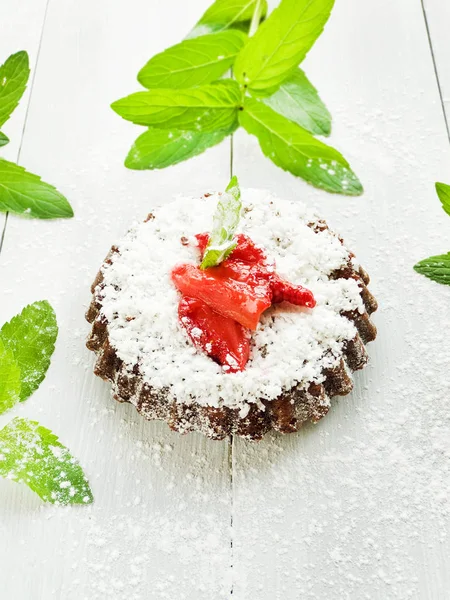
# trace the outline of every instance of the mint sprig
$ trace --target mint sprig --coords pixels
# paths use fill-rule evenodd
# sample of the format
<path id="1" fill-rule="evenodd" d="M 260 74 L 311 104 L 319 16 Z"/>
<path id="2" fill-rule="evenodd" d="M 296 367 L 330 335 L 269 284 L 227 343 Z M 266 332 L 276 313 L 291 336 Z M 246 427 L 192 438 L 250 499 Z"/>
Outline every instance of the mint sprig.
<path id="1" fill-rule="evenodd" d="M 430 257 L 421 261 L 414 266 L 414 269 L 419 273 L 441 284 L 450 285 L 450 251 L 449 253 Z"/>
<path id="2" fill-rule="evenodd" d="M 50 304 L 46 301 L 40 301 L 25 307 L 20 314 L 14 317 L 0 329 L 0 340 L 12 353 L 20 369 L 21 382 L 20 401 L 24 401 L 37 389 L 44 378 L 50 364 L 50 360 L 53 353 L 58 332 L 56 316 Z"/>
<path id="3" fill-rule="evenodd" d="M 257 137 L 264 154 L 277 165 L 315 186 L 333 193 L 359 196 L 364 189 L 341 153 L 315 139 L 314 135 L 330 135 L 331 118 L 317 91 L 298 67 L 324 28 L 335 0 L 281 0 L 279 5 L 267 18 L 267 2 L 263 0 L 217 0 L 204 14 L 186 40 L 152 57 L 138 75 L 138 80 L 150 90 L 132 94 L 113 103 L 112 108 L 123 118 L 148 127 L 148 131 L 136 140 L 125 162 L 127 168 L 140 169 L 164 168 L 196 155 L 220 142 L 240 125 Z M 189 131 L 199 142 L 197 146 L 187 143 Z M 234 78 L 217 79 L 232 72 Z M 171 135 L 163 134 L 160 130 L 168 130 Z"/>
<path id="4" fill-rule="evenodd" d="M 21 418 L 16 418 L 0 431 L 0 476 L 20 482 L 24 482 L 44 500 L 56 504 L 87 504 L 93 501 L 92 494 L 81 467 L 53 433 L 36 422 Z M 28 306 L 20 313 L 3 326 L 0 331 L 0 414 L 12 408 L 16 403 L 26 400 L 37 388 L 44 378 L 50 363 L 58 331 L 55 314 L 49 303 L 44 300 Z"/>
<path id="5" fill-rule="evenodd" d="M 146 92 L 137 92 L 113 103 L 112 108 L 123 118 L 137 124 L 156 127 L 162 129 L 177 129 L 208 132 L 231 127 L 236 121 L 241 98 L 238 83 L 232 80 L 226 80 L 215 83 L 187 89 L 158 89 Z"/>
<path id="6" fill-rule="evenodd" d="M 220 78 L 233 63 L 238 53 L 246 41 L 246 37 L 244 33 L 234 30 L 230 30 L 219 33 L 205 35 L 190 40 L 186 40 L 153 57 L 141 70 L 138 75 L 138 81 L 145 87 L 149 89 L 156 88 L 187 88 L 210 83 Z"/>
<path id="7" fill-rule="evenodd" d="M 234 68 L 235 74 L 238 81 L 252 90 L 265 90 L 274 88 L 280 85 L 289 74 L 303 59 L 321 33 L 330 15 L 335 0 L 282 0 L 280 4 L 260 27 L 256 33 L 248 42 L 238 56 Z"/>
<path id="8" fill-rule="evenodd" d="M 0 414 L 8 410 L 20 401 L 21 383 L 21 375 L 20 368 L 11 349 L 4 345 L 0 337 Z"/>
<path id="9" fill-rule="evenodd" d="M 46 219 L 73 217 L 73 210 L 64 196 L 51 185 L 42 181 L 40 177 L 31 173 L 14 163 L 0 159 L 0 211 L 11 212 L 24 217 Z"/>
<path id="10" fill-rule="evenodd" d="M 7 121 L 18 104 L 26 88 L 30 72 L 28 54 L 24 51 L 20 51 L 10 56 L 0 68 L 0 128 Z"/>
<path id="11" fill-rule="evenodd" d="M 449 253 L 429 257 L 417 263 L 414 268 L 417 272 L 440 284 L 450 285 L 450 251 Z M 449 185 L 437 182 L 435 185 L 436 190 L 445 212 L 450 215 L 450 187 Z"/>
<path id="12" fill-rule="evenodd" d="M 0 159 L 0 212 L 12 212 L 22 216 L 47 219 L 52 218 L 65 218 L 73 216 L 73 211 L 66 198 L 51 185 L 41 181 L 40 177 L 28 172 L 23 168 L 6 160 Z M 26 88 L 30 72 L 28 55 L 24 50 L 10 56 L 0 68 L 0 128 L 7 121 L 18 104 Z M 8 137 L 0 131 L 0 147 L 6 145 L 9 141 Z"/>
<path id="13" fill-rule="evenodd" d="M 0 133 L 0 147 L 5 145 L 9 143 L 9 139 L 6 135 L 1 132 Z"/>
<path id="14" fill-rule="evenodd" d="M 241 195 L 237 177 L 233 176 L 225 191 L 221 196 L 217 206 L 216 211 L 213 217 L 213 225 L 200 267 L 204 269 L 218 265 L 229 255 L 236 246 L 234 239 L 234 235 L 238 226 L 242 208 Z"/>
<path id="15" fill-rule="evenodd" d="M 239 124 L 235 121 L 228 128 L 211 131 L 198 131 L 168 130 L 152 128 L 143 133 L 134 143 L 125 160 L 125 166 L 130 169 L 140 170 L 147 169 L 162 169 L 168 166 L 173 165 L 200 154 L 209 148 L 215 145 L 234 132 Z"/>
<path id="16" fill-rule="evenodd" d="M 60 443 L 56 435 L 35 421 L 16 417 L 0 431 L 0 475 L 5 478 L 24 483 L 40 496 L 42 500 L 56 505 L 79 504 L 89 504 L 93 502 L 93 496 L 87 480 L 80 465 L 72 456 L 67 448 Z"/>
<path id="17" fill-rule="evenodd" d="M 331 132 L 331 116 L 327 108 L 319 96 L 317 90 L 308 79 L 304 71 L 298 68 L 284 80 L 276 92 L 268 97 L 263 98 L 263 102 L 273 109 L 276 112 L 291 121 L 299 125 L 314 135 L 329 136 Z"/>
<path id="18" fill-rule="evenodd" d="M 358 195 L 362 193 L 362 186 L 355 174 L 351 170 L 349 164 L 339 152 L 315 138 L 305 129 L 282 116 L 263 103 L 252 98 L 247 98 L 244 105 L 245 110 L 240 112 L 239 117 L 240 123 L 248 133 L 255 135 L 259 141 L 263 153 L 267 156 L 278 166 L 329 192 L 342 193 L 349 195 Z"/>
<path id="19" fill-rule="evenodd" d="M 442 204 L 444 211 L 450 216 L 450 185 L 444 184 L 445 183 L 436 182 L 435 187 L 439 198 Z"/>
<path id="20" fill-rule="evenodd" d="M 231 29 L 236 29 L 248 32 L 253 15 L 259 3 L 261 12 L 261 17 L 264 18 L 267 13 L 267 0 L 216 0 L 205 12 L 192 30 L 186 38 L 192 38 L 209 33 L 219 32 Z"/>

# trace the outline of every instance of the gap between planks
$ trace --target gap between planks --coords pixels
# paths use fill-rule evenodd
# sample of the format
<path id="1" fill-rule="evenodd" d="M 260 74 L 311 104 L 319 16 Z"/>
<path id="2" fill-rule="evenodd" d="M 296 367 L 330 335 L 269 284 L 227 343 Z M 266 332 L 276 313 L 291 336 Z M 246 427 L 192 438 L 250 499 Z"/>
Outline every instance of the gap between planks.
<path id="1" fill-rule="evenodd" d="M 34 70 L 31 77 L 30 92 L 27 103 L 24 121 L 21 134 L 19 148 L 17 154 L 17 158 L 16 162 L 19 163 L 22 149 L 29 112 L 37 70 L 43 39 L 44 31 L 50 0 L 47 0 L 46 2 L 39 41 L 36 56 L 36 60 L 34 66 Z M 9 219 L 9 213 L 7 210 L 3 227 L 0 239 L 0 254 L 1 254 L 5 240 L 7 227 Z"/>
<path id="2" fill-rule="evenodd" d="M 233 545 L 233 536 L 234 496 L 234 462 L 233 458 L 234 438 L 231 434 L 228 441 L 228 464 L 230 480 L 230 595 L 233 595 L 234 582 L 233 573 L 234 562 Z M 234 133 L 230 137 L 230 180 L 233 176 L 233 162 L 234 140 Z"/>
<path id="3" fill-rule="evenodd" d="M 425 0 L 420 0 L 423 14 L 427 37 L 431 55 L 434 71 L 436 79 L 440 101 L 444 119 L 447 135 L 448 140 L 450 144 L 450 130 L 445 103 L 443 96 L 441 82 L 440 83 L 439 73 L 438 69 L 431 36 L 425 4 Z"/>

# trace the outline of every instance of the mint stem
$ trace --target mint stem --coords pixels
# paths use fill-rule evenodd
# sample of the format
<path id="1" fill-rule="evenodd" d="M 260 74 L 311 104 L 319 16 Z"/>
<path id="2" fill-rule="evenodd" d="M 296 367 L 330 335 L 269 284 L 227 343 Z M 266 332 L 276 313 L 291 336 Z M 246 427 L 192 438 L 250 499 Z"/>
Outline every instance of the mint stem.
<path id="1" fill-rule="evenodd" d="M 249 35 L 249 37 L 253 36 L 258 28 L 260 23 L 262 10 L 262 2 L 261 0 L 257 0 L 254 12 L 253 13 L 248 35 Z"/>

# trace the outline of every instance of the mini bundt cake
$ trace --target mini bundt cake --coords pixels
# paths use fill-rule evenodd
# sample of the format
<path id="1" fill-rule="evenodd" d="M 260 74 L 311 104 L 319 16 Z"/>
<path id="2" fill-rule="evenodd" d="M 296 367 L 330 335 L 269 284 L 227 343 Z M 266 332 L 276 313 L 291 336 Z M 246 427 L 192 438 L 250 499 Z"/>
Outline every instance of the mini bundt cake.
<path id="1" fill-rule="evenodd" d="M 206 298 L 193 292 L 194 299 L 185 296 L 185 287 L 174 277 L 174 266 L 182 264 L 176 273 L 193 272 L 202 283 L 208 271 L 213 279 L 220 268 L 214 266 L 201 273 L 198 267 L 205 244 L 221 194 L 207 194 L 200 199 L 180 197 L 155 209 L 144 222 L 133 227 L 119 244 L 112 247 L 92 286 L 93 299 L 86 318 L 93 326 L 86 346 L 97 354 L 95 374 L 112 383 L 114 399 L 131 403 L 145 418 L 165 420 L 172 429 L 181 432 L 198 431 L 214 439 L 221 439 L 231 434 L 258 440 L 269 430 L 288 433 L 297 431 L 306 420 L 318 421 L 329 411 L 331 397 L 348 394 L 353 387 L 352 372 L 364 367 L 368 359 L 364 344 L 376 338 L 376 329 L 368 316 L 378 307 L 367 287 L 369 278 L 339 237 L 305 205 L 280 199 L 265 191 L 243 190 L 238 237 L 258 252 L 258 273 L 264 272 L 263 294 L 267 293 L 270 278 L 270 298 L 258 312 L 254 326 L 239 318 L 239 305 L 232 316 Z M 248 262 L 237 246 L 221 266 L 235 269 L 237 263 L 253 274 L 256 267 Z M 277 280 L 290 287 L 284 296 L 274 291 L 275 268 Z M 300 290 L 306 290 L 314 301 L 295 302 Z M 221 280 L 219 294 L 225 305 L 228 282 Z M 208 329 L 207 315 L 214 315 L 217 321 Z M 261 286 L 259 281 L 251 289 L 259 294 Z M 235 335 L 241 336 L 234 352 Z"/>

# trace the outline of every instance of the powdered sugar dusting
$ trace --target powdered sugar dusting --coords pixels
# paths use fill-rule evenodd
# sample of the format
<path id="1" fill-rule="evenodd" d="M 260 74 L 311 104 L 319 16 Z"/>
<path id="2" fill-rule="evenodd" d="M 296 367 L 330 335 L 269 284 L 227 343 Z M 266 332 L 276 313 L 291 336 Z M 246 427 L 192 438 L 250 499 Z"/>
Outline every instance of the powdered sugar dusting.
<path id="1" fill-rule="evenodd" d="M 240 228 L 275 259 L 279 273 L 295 283 L 300 283 L 312 289 L 318 305 L 312 310 L 285 305 L 270 308 L 263 316 L 257 331 L 253 334 L 250 360 L 244 372 L 229 374 L 204 354 L 198 351 L 188 339 L 177 318 L 178 293 L 170 279 L 171 268 L 178 262 L 199 263 L 198 251 L 194 244 L 183 245 L 181 239 L 210 229 L 218 195 L 200 199 L 180 197 L 156 210 L 153 218 L 132 228 L 119 245 L 111 266 L 104 267 L 104 288 L 97 290 L 102 304 L 101 315 L 107 318 L 110 342 L 130 370 L 137 364 L 144 380 L 154 387 L 168 388 L 172 397 L 179 402 L 216 406 L 223 405 L 242 408 L 261 399 L 273 399 L 296 384 L 305 385 L 323 380 L 323 369 L 334 365 L 340 360 L 344 341 L 354 338 L 356 331 L 354 325 L 339 313 L 346 311 L 363 309 L 358 283 L 352 279 L 329 280 L 329 274 L 348 263 L 349 252 L 335 235 L 327 229 L 315 231 L 310 225 L 317 222 L 319 218 L 302 204 L 284 201 L 264 191 L 246 190 L 242 193 L 244 210 Z"/>

